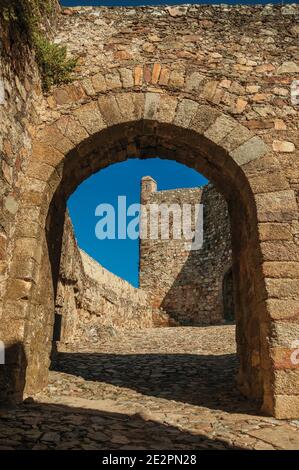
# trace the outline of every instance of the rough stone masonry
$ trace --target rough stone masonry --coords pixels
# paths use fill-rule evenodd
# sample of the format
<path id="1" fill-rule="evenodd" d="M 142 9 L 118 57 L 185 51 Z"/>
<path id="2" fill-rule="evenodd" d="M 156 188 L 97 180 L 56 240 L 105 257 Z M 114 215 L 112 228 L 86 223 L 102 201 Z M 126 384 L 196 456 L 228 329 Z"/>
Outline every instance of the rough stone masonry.
<path id="1" fill-rule="evenodd" d="M 200 188 L 193 188 L 158 191 L 156 182 L 148 176 L 142 179 L 141 202 L 146 208 L 147 220 L 150 220 L 150 206 L 156 203 L 160 209 L 164 205 L 169 211 L 169 239 L 162 239 L 160 231 L 156 240 L 149 237 L 140 240 L 140 288 L 148 293 L 149 303 L 152 308 L 161 309 L 173 320 L 182 325 L 205 325 L 219 323 L 223 321 L 227 312 L 225 312 L 226 301 L 224 297 L 226 274 L 231 268 L 231 244 L 229 222 L 226 202 L 216 190 L 210 185 Z M 182 210 L 185 203 L 195 208 L 195 204 L 203 204 L 203 245 L 195 250 L 191 250 L 191 245 L 184 236 L 178 239 L 174 239 L 173 222 L 177 221 L 170 210 L 174 204 L 181 208 L 181 221 L 183 217 Z M 159 218 L 157 222 L 157 228 L 161 229 L 163 219 Z M 193 224 L 190 229 L 195 232 L 195 214 L 193 214 Z M 232 307 L 231 316 L 235 316 Z M 155 322 L 159 321 L 158 315 Z"/>
<path id="2" fill-rule="evenodd" d="M 238 385 L 243 394 L 260 402 L 264 412 L 282 418 L 299 417 L 299 368 L 292 360 L 293 344 L 299 337 L 299 234 L 298 105 L 291 98 L 291 86 L 298 77 L 298 5 L 274 6 L 208 6 L 186 5 L 177 7 L 113 8 L 74 8 L 59 13 L 52 29 L 54 42 L 66 44 L 69 52 L 79 56 L 75 80 L 67 85 L 54 87 L 48 95 L 42 95 L 34 55 L 26 44 L 21 44 L 11 31 L 1 28 L 1 77 L 5 98 L 0 105 L 1 199 L 0 213 L 1 295 L 0 335 L 6 346 L 7 361 L 1 372 L 1 398 L 6 401 L 22 400 L 24 390 L 30 394 L 46 385 L 52 340 L 66 204 L 66 200 L 80 182 L 107 165 L 132 157 L 163 156 L 185 164 L 204 174 L 227 201 L 231 230 L 232 268 L 239 362 Z"/>

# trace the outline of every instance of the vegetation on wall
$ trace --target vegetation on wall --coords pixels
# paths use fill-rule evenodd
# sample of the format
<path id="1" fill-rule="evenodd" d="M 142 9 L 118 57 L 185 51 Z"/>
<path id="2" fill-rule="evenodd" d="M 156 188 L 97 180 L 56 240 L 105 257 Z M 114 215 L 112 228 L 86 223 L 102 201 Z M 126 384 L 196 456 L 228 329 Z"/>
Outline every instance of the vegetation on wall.
<path id="1" fill-rule="evenodd" d="M 36 58 L 41 72 L 43 88 L 47 92 L 51 86 L 56 84 L 67 83 L 71 81 L 72 73 L 76 64 L 77 60 L 73 58 L 67 58 L 67 51 L 65 46 L 61 46 L 50 42 L 47 38 L 41 35 L 37 35 L 34 42 L 36 53 Z"/>
<path id="2" fill-rule="evenodd" d="M 58 4 L 56 0 L 0 0 L 0 18 L 1 22 L 8 30 L 13 32 L 13 36 L 18 38 L 20 43 L 26 42 L 36 53 L 36 58 L 39 68 L 41 76 L 43 90 L 48 91 L 51 86 L 71 81 L 73 71 L 76 64 L 76 59 L 67 57 L 67 52 L 66 47 L 52 43 L 48 36 L 45 26 L 44 19 L 52 16 L 55 12 Z"/>

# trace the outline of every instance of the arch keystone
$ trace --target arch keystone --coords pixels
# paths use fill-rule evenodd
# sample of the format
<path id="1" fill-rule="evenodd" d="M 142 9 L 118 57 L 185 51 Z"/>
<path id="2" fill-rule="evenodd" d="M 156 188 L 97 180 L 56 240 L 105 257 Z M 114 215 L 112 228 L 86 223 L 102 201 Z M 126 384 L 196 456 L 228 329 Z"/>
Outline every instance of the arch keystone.
<path id="1" fill-rule="evenodd" d="M 140 113 L 136 108 L 136 104 L 134 99 L 134 95 L 131 93 L 121 93 L 116 95 L 116 100 L 123 119 L 126 121 L 133 121 L 138 119 L 140 115 Z M 143 110 L 143 105 L 142 108 Z"/>
<path id="2" fill-rule="evenodd" d="M 157 115 L 159 107 L 160 98 L 160 94 L 157 93 L 147 92 L 145 98 L 144 118 L 149 120 L 153 120 L 157 118 Z"/>
<path id="3" fill-rule="evenodd" d="M 175 117 L 175 115 L 178 103 L 178 99 L 176 97 L 167 95 L 161 95 L 159 105 L 159 109 L 157 114 L 157 118 L 159 122 L 166 123 L 172 123 Z"/>
<path id="4" fill-rule="evenodd" d="M 198 107 L 198 103 L 192 100 L 188 99 L 184 99 L 180 102 L 179 102 L 174 120 L 174 124 L 186 128 L 188 128 L 191 120 L 193 116 L 194 116 L 196 112 Z"/>

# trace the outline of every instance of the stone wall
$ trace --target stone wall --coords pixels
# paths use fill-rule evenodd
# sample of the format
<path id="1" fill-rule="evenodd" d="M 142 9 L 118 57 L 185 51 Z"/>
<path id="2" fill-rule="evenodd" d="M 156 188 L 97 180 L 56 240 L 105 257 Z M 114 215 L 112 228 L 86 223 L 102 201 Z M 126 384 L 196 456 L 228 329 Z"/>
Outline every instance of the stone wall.
<path id="1" fill-rule="evenodd" d="M 8 276 L 14 276 L 14 272 L 10 272 L 12 253 L 20 250 L 18 243 L 23 222 L 30 219 L 30 215 L 36 210 L 32 207 L 30 212 L 18 214 L 18 208 L 20 203 L 22 179 L 27 168 L 31 147 L 32 130 L 39 120 L 38 114 L 43 102 L 39 72 L 35 59 L 35 53 L 24 24 L 14 17 L 10 21 L 4 11 L 10 2 L 6 2 L 4 6 L 0 4 L 0 121 L 1 125 L 0 134 L 0 313 Z M 41 27 L 45 34 L 50 34 L 56 23 L 57 15 L 60 11 L 57 0 L 51 0 L 51 11 L 48 16 L 43 16 Z"/>
<path id="2" fill-rule="evenodd" d="M 182 325 L 201 325 L 217 323 L 223 320 L 222 284 L 224 275 L 231 266 L 231 245 L 228 214 L 226 202 L 220 194 L 210 185 L 200 188 L 179 189 L 163 191 L 156 191 L 157 185 L 149 176 L 142 179 L 141 202 L 145 205 L 146 213 L 149 218 L 151 204 L 163 204 L 170 209 L 172 205 L 176 205 L 182 209 L 184 204 L 196 205 L 194 204 L 203 204 L 203 244 L 200 249 L 190 250 L 190 242 L 184 237 L 174 240 L 170 214 L 170 239 L 161 239 L 160 233 L 158 239 L 145 238 L 140 241 L 140 287 L 149 293 L 150 302 L 153 307 L 160 308 Z M 194 223 L 195 219 L 193 214 L 192 232 L 195 228 Z"/>
<path id="3" fill-rule="evenodd" d="M 66 217 L 61 258 L 59 279 L 55 306 L 56 318 L 54 329 L 54 339 L 66 343 L 95 344 L 116 330 L 125 329 L 137 329 L 153 326 L 153 313 L 148 303 L 147 294 L 141 290 L 135 288 L 130 284 L 107 270 L 90 257 L 83 251 L 79 249 L 75 239 L 72 225 L 70 219 Z M 61 324 L 61 331 L 59 331 L 59 324 Z"/>
<path id="4" fill-rule="evenodd" d="M 38 77 L 33 54 L 26 42 L 26 38 L 22 38 L 18 31 L 11 31 L 10 27 L 5 23 L 0 14 L 0 121 L 1 125 L 0 144 L 0 299 L 3 299 L 7 276 L 9 275 L 10 260 L 14 245 L 14 238 L 17 234 L 16 214 L 18 210 L 20 193 L 20 180 L 25 168 L 30 148 L 30 137 L 27 126 L 34 120 L 35 107 L 40 95 Z"/>
<path id="5" fill-rule="evenodd" d="M 29 308 L 28 297 L 31 286 L 32 276 L 27 270 L 35 267 L 34 259 L 26 252 L 26 246 L 20 240 L 22 230 L 25 224 L 38 214 L 37 201 L 39 196 L 37 188 L 41 186 L 41 182 L 36 179 L 34 188 L 28 201 L 31 207 L 24 211 L 19 211 L 22 198 L 21 194 L 24 182 L 24 175 L 28 168 L 32 137 L 32 129 L 37 125 L 39 109 L 42 105 L 44 98 L 41 91 L 41 83 L 37 65 L 35 59 L 35 55 L 24 27 L 16 20 L 9 21 L 5 16 L 4 8 L 9 2 L 4 5 L 0 1 L 0 322 L 3 327 L 0 334 L 0 338 L 6 345 L 6 367 L 0 372 L 0 400 L 14 400 L 22 395 L 25 380 L 24 373 L 17 374 L 18 364 L 22 361 L 27 362 L 25 355 L 25 345 L 23 340 L 25 331 L 24 320 Z M 54 11 L 50 18 L 44 17 L 42 28 L 49 30 L 56 19 Z M 26 259 L 21 266 L 22 274 L 17 275 L 15 267 L 11 261 L 14 255 L 18 266 L 22 253 Z M 35 223 L 26 231 L 28 239 L 34 236 Z M 22 311 L 14 321 L 10 321 L 18 309 Z M 19 296 L 15 291 L 19 287 L 22 292 Z M 53 6 L 58 4 L 53 0 Z"/>

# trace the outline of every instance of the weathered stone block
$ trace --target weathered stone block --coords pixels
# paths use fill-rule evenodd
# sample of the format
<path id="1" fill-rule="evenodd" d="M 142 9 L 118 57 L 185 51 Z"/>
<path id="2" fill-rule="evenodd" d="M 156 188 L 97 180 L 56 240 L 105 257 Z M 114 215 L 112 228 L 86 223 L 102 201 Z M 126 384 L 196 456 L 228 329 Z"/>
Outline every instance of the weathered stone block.
<path id="1" fill-rule="evenodd" d="M 53 94 L 53 95 L 58 106 L 62 106 L 78 102 L 84 98 L 86 96 L 83 88 L 80 82 L 79 83 L 67 85 L 59 88 L 54 89 Z"/>
<path id="2" fill-rule="evenodd" d="M 270 317 L 275 320 L 293 320 L 291 319 L 299 320 L 299 301 L 291 299 L 267 299 L 266 302 L 267 311 Z"/>
<path id="3" fill-rule="evenodd" d="M 157 63 L 156 62 L 153 66 L 151 80 L 152 84 L 156 84 L 158 83 L 161 71 L 161 64 Z"/>
<path id="4" fill-rule="evenodd" d="M 299 261 L 299 248 L 296 244 L 291 241 L 284 241 L 277 240 L 273 241 L 266 241 L 261 243 L 261 250 L 264 261 Z"/>
<path id="5" fill-rule="evenodd" d="M 277 68 L 277 74 L 286 74 L 290 73 L 294 74 L 299 73 L 299 67 L 295 62 L 291 61 L 287 61 Z"/>
<path id="6" fill-rule="evenodd" d="M 121 93 L 116 96 L 116 100 L 120 111 L 123 118 L 126 122 L 137 120 L 138 116 L 136 113 L 136 109 L 135 105 L 134 98 L 131 93 Z"/>
<path id="7" fill-rule="evenodd" d="M 294 143 L 286 141 L 274 140 L 273 143 L 273 149 L 275 152 L 290 153 L 294 152 L 295 151 L 295 147 Z"/>
<path id="8" fill-rule="evenodd" d="M 159 81 L 159 85 L 164 86 L 162 85 L 166 86 L 168 85 L 170 76 L 170 72 L 169 68 L 166 67 L 162 67 L 160 74 Z"/>
<path id="9" fill-rule="evenodd" d="M 220 115 L 212 125 L 204 132 L 204 136 L 215 143 L 220 143 L 225 137 L 228 134 L 233 130 L 236 125 L 236 124 L 235 120 L 229 117 L 224 115 Z"/>
<path id="10" fill-rule="evenodd" d="M 118 88 L 122 88 L 122 84 L 118 72 L 114 72 L 116 73 L 110 73 L 105 75 L 105 79 L 107 87 L 107 90 L 113 90 Z"/>
<path id="11" fill-rule="evenodd" d="M 200 105 L 197 110 L 196 114 L 194 116 L 191 120 L 189 127 L 191 129 L 199 133 L 199 134 L 203 134 L 216 120 L 218 116 L 220 116 L 221 113 L 217 110 L 211 107 L 203 105 Z"/>
<path id="12" fill-rule="evenodd" d="M 161 95 L 159 105 L 159 109 L 157 115 L 157 120 L 160 122 L 165 123 L 169 123 L 173 122 L 175 115 L 178 102 L 177 98 L 171 96 L 165 95 Z"/>
<path id="13" fill-rule="evenodd" d="M 268 193 L 273 191 L 274 187 L 276 191 L 289 190 L 289 184 L 285 176 L 282 172 L 270 172 L 268 173 L 264 173 L 260 175 L 256 176 L 250 177 L 249 182 L 250 180 L 250 185 L 254 194 L 263 193 Z"/>
<path id="14" fill-rule="evenodd" d="M 99 93 L 104 93 L 107 89 L 107 87 L 104 75 L 101 73 L 97 73 L 97 74 L 92 76 L 91 79 L 94 90 L 96 93 L 101 92 Z"/>
<path id="15" fill-rule="evenodd" d="M 177 108 L 175 117 L 173 121 L 175 125 L 180 126 L 184 128 L 188 128 L 191 120 L 192 118 L 195 114 L 199 104 L 194 101 L 187 99 L 185 99 L 180 102 L 179 103 Z"/>
<path id="16" fill-rule="evenodd" d="M 38 267 L 38 265 L 36 261 L 31 257 L 25 258 L 24 256 L 20 256 L 19 258 L 19 262 L 15 262 L 12 267 L 11 271 L 11 275 L 19 279 L 28 281 L 35 282 L 37 281 Z"/>
<path id="17" fill-rule="evenodd" d="M 32 158 L 48 164 L 51 166 L 55 167 L 60 163 L 61 163 L 65 155 L 53 147 L 38 141 L 34 141 L 32 147 Z"/>
<path id="18" fill-rule="evenodd" d="M 223 137 L 223 139 L 219 141 L 219 142 L 222 147 L 228 151 L 232 151 L 243 144 L 251 138 L 253 137 L 253 133 L 250 130 L 243 126 L 235 122 L 235 125 L 231 131 Z"/>
<path id="19" fill-rule="evenodd" d="M 272 261 L 263 263 L 262 268 L 265 277 L 284 278 L 292 278 L 299 279 L 299 263 L 290 261 L 291 262 L 280 262 Z"/>
<path id="20" fill-rule="evenodd" d="M 106 125 L 101 114 L 97 102 L 92 102 L 82 106 L 74 111 L 74 114 L 78 119 L 80 123 L 86 130 L 90 135 L 94 134 L 100 131 L 106 127 Z"/>
<path id="21" fill-rule="evenodd" d="M 76 145 L 80 143 L 84 140 L 89 136 L 85 128 L 72 117 L 68 116 L 64 116 L 55 122 L 57 129 L 74 144 Z"/>
<path id="22" fill-rule="evenodd" d="M 23 194 L 22 199 L 22 200 L 25 205 L 30 205 L 28 206 L 35 205 L 40 206 L 44 197 L 49 189 L 49 187 L 47 183 L 38 179 L 34 178 L 30 178 L 28 177 L 24 179 L 24 184 L 27 189 L 27 191 Z"/>
<path id="23" fill-rule="evenodd" d="M 53 177 L 54 176 L 55 178 L 55 172 L 57 176 L 57 174 L 54 167 L 49 165 L 45 163 L 41 163 L 37 161 L 30 161 L 28 167 L 27 176 L 31 178 L 34 178 L 40 180 L 44 182 L 49 182 Z"/>
<path id="24" fill-rule="evenodd" d="M 277 346 L 293 349 L 296 354 L 292 355 L 291 362 L 295 365 L 299 365 L 299 321 L 294 317 L 293 319 L 287 322 L 283 320 L 275 321 L 272 325 L 272 330 L 273 336 L 272 341 L 272 345 L 279 345 Z"/>
<path id="25" fill-rule="evenodd" d="M 269 151 L 269 147 L 265 143 L 263 140 L 258 137 L 253 137 L 248 141 L 247 141 L 239 147 L 229 153 L 238 165 L 243 165 L 253 160 L 255 160 L 261 157 Z"/>
<path id="26" fill-rule="evenodd" d="M 192 73 L 186 77 L 185 89 L 189 92 L 198 91 L 201 84 L 204 78 L 204 76 L 198 72 L 194 72 Z"/>
<path id="27" fill-rule="evenodd" d="M 146 93 L 145 100 L 144 115 L 144 119 L 147 119 L 152 120 L 157 119 L 157 115 L 159 107 L 160 97 L 160 95 L 156 93 Z"/>
<path id="28" fill-rule="evenodd" d="M 36 207 L 32 206 L 27 207 L 23 206 L 25 210 L 18 216 L 18 222 L 15 233 L 17 237 L 39 238 L 41 230 L 41 225 L 40 225 L 42 217 L 41 216 L 41 211 L 39 206 Z"/>
<path id="29" fill-rule="evenodd" d="M 23 343 L 25 334 L 25 319 L 16 317 L 18 318 L 12 318 L 10 322 L 5 322 L 5 327 L 1 335 L 1 339 L 4 343 L 6 347 L 6 364 L 10 365 L 11 364 L 18 364 L 18 355 L 17 351 L 9 350 L 11 346 L 18 342 Z M 15 305 L 20 304 L 25 302 L 21 301 L 15 303 Z"/>
<path id="30" fill-rule="evenodd" d="M 210 81 L 205 84 L 202 94 L 203 97 L 209 101 L 213 101 L 213 98 L 216 92 L 218 85 L 218 81 L 212 80 L 214 81 Z"/>
<path id="31" fill-rule="evenodd" d="M 111 97 L 111 98 L 107 96 L 102 95 L 104 96 L 100 96 L 98 102 L 101 114 L 103 117 L 107 125 L 113 125 L 123 121 L 122 117 L 116 100 L 115 97 Z"/>
<path id="32" fill-rule="evenodd" d="M 133 77 L 132 70 L 128 68 L 119 68 L 120 76 L 123 88 L 130 88 L 134 86 L 134 81 Z"/>
<path id="33" fill-rule="evenodd" d="M 21 279 L 11 279 L 8 286 L 7 292 L 8 298 L 12 301 L 28 300 L 30 295 L 30 292 L 32 288 L 32 281 L 29 281 Z M 20 334 L 22 335 L 23 333 L 23 326 L 21 331 Z M 18 337 L 19 339 L 19 334 Z"/>
<path id="34" fill-rule="evenodd" d="M 145 97 L 144 94 L 138 93 L 132 93 L 132 95 L 131 96 L 134 103 L 135 110 L 134 113 L 137 121 L 143 118 L 144 114 Z"/>
<path id="35" fill-rule="evenodd" d="M 255 196 L 258 215 L 260 221 L 270 222 L 275 221 L 279 222 L 290 221 L 293 219 L 296 219 L 297 209 L 296 199 L 295 199 L 293 190 L 283 190 L 285 191 L 280 191 L 258 194 Z"/>
<path id="36" fill-rule="evenodd" d="M 268 296 L 272 298 L 285 299 L 291 298 L 294 299 L 299 300 L 299 284 L 298 279 L 282 278 L 277 279 L 271 278 L 266 278 L 265 281 Z M 299 339 L 299 334 L 298 337 Z"/>
<path id="37" fill-rule="evenodd" d="M 65 154 L 70 151 L 73 147 L 73 142 L 63 134 L 55 124 L 47 126 L 40 131 L 37 135 L 35 140 L 38 142 L 41 142 L 50 146 Z M 65 130 L 65 124 L 63 126 L 61 121 L 62 128 Z M 63 121 L 65 122 L 65 117 Z"/>
<path id="38" fill-rule="evenodd" d="M 134 82 L 135 86 L 141 86 L 143 82 L 143 67 L 141 66 L 136 66 L 134 72 Z"/>
<path id="39" fill-rule="evenodd" d="M 170 73 L 168 84 L 170 87 L 177 88 L 182 88 L 184 87 L 185 75 L 185 71 L 183 70 L 172 70 Z"/>
<path id="40" fill-rule="evenodd" d="M 275 416 L 279 419 L 290 419 L 299 418 L 299 396 L 290 395 L 284 394 L 275 395 L 275 403 L 274 410 Z M 295 443 L 292 447 L 292 442 L 289 441 L 289 449 L 298 448 L 296 440 L 295 439 Z"/>
<path id="41" fill-rule="evenodd" d="M 279 370 L 275 372 L 275 384 L 276 390 L 278 394 L 295 395 L 299 396 L 299 369 L 295 370 Z"/>

